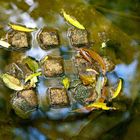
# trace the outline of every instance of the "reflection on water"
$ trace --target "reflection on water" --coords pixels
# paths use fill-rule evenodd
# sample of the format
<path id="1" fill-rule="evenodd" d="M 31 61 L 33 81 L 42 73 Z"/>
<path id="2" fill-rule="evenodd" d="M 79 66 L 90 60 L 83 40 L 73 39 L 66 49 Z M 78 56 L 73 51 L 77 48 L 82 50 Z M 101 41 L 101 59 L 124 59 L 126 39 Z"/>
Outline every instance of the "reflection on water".
<path id="1" fill-rule="evenodd" d="M 59 111 L 53 110 L 49 112 L 44 112 L 48 109 L 46 108 L 33 113 L 32 117 L 28 120 L 23 120 L 19 118 L 12 112 L 9 106 L 9 96 L 12 91 L 3 86 L 2 82 L 0 80 L 0 130 L 1 128 L 0 136 L 0 140 L 4 135 L 6 140 L 26 140 L 66 139 L 118 139 L 129 139 L 126 128 L 131 129 L 132 125 L 129 120 L 135 121 L 132 116 L 137 116 L 140 110 L 138 107 L 139 103 L 139 96 L 137 96 L 140 90 L 139 80 L 140 72 L 139 63 L 140 57 L 139 48 L 138 46 L 140 41 L 139 26 L 139 16 L 138 12 L 140 5 L 138 1 L 132 2 L 128 0 L 123 6 L 121 0 L 117 0 L 116 3 L 103 0 L 103 2 L 89 0 L 85 1 L 78 0 L 74 1 L 70 0 L 66 1 L 62 0 L 53 1 L 33 0 L 14 0 L 8 1 L 0 0 L 0 35 L 3 36 L 8 28 L 7 24 L 10 22 L 18 22 L 24 24 L 29 27 L 36 27 L 40 28 L 44 26 L 52 27 L 58 29 L 61 43 L 60 50 L 60 54 L 58 49 L 47 52 L 39 48 L 36 38 L 36 33 L 33 34 L 32 50 L 27 51 L 26 55 L 34 57 L 38 61 L 47 54 L 52 54 L 62 55 L 66 61 L 72 53 L 70 48 L 68 46 L 70 45 L 66 35 L 66 32 L 69 26 L 59 14 L 61 9 L 64 8 L 78 19 L 86 27 L 90 34 L 89 38 L 93 43 L 93 49 L 108 56 L 112 58 L 117 65 L 114 71 L 108 74 L 110 84 L 116 83 L 118 77 L 124 78 L 124 84 L 123 95 L 128 97 L 129 100 L 133 99 L 133 103 L 131 100 L 131 105 L 127 104 L 127 110 L 122 112 L 109 112 L 95 111 L 95 112 L 83 115 L 76 115 L 72 114 L 68 115 L 69 108 L 60 109 Z M 38 96 L 41 107 L 45 106 L 46 85 L 50 84 L 42 77 L 38 87 Z M 105 50 L 100 50 L 101 42 L 98 35 L 101 32 L 106 32 L 109 39 L 114 41 L 118 46 L 105 48 Z M 0 49 L 0 72 L 2 72 L 6 63 L 11 59 L 6 56 L 12 56 L 12 53 Z M 135 128 L 131 132 L 134 140 L 135 138 Z M 114 14 L 113 9 L 118 10 L 118 12 Z M 57 78 L 56 81 L 51 82 L 57 84 Z M 120 14 L 122 10 L 124 14 Z M 112 20 L 114 22 L 109 21 L 108 19 Z M 106 17 L 101 14 L 102 12 Z M 115 23 L 118 27 L 114 26 Z M 127 17 L 123 16 L 127 14 Z M 136 107 L 137 111 L 134 111 Z M 138 126 L 137 130 L 140 130 Z"/>

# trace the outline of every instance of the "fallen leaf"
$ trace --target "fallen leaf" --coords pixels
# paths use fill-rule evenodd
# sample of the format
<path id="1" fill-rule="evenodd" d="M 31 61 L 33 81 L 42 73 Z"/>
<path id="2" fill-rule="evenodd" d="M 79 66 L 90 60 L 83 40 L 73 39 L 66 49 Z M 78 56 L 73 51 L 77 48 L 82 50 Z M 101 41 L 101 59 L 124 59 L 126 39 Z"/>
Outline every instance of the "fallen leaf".
<path id="1" fill-rule="evenodd" d="M 68 89 L 70 85 L 70 79 L 66 77 L 62 80 L 63 86 L 64 84 L 65 89 Z"/>
<path id="2" fill-rule="evenodd" d="M 105 104 L 107 103 L 99 102 L 95 102 L 87 106 L 87 108 L 98 108 L 104 110 L 109 110 L 114 109 L 115 110 L 117 109 L 113 107 L 109 107 Z"/>
<path id="3" fill-rule="evenodd" d="M 5 48 L 9 48 L 11 45 L 7 42 L 3 40 L 0 40 L 0 46 L 4 47 Z"/>
<path id="4" fill-rule="evenodd" d="M 16 78 L 8 74 L 3 74 L 1 77 L 6 86 L 11 89 L 19 91 L 19 90 L 23 90 L 24 87 L 23 84 L 20 82 L 21 81 Z"/>
<path id="5" fill-rule="evenodd" d="M 34 60 L 28 57 L 24 59 L 23 62 L 28 65 L 29 68 L 34 72 L 36 72 L 37 71 L 39 67 L 38 63 Z"/>
<path id="6" fill-rule="evenodd" d="M 36 87 L 36 84 L 38 81 L 37 77 L 33 77 L 30 81 L 29 87 L 27 88 L 32 87 Z"/>
<path id="7" fill-rule="evenodd" d="M 67 14 L 64 10 L 65 9 L 62 9 L 62 13 L 67 22 L 68 22 L 72 25 L 80 29 L 85 29 L 85 27 L 78 22 L 75 18 Z"/>
<path id="8" fill-rule="evenodd" d="M 41 64 L 42 64 L 50 57 L 48 56 L 47 56 L 41 60 Z"/>
<path id="9" fill-rule="evenodd" d="M 86 52 L 82 49 L 78 49 L 80 53 L 86 61 L 87 61 L 92 64 L 92 61 L 88 53 Z"/>
<path id="10" fill-rule="evenodd" d="M 116 98 L 119 94 L 122 88 L 122 79 L 119 79 L 119 82 L 117 87 L 116 90 L 115 90 L 113 95 L 111 99 L 112 99 Z"/>
<path id="11" fill-rule="evenodd" d="M 34 73 L 26 77 L 25 82 L 26 82 L 34 78 L 35 77 L 37 77 L 41 75 L 43 73 L 39 72 L 36 72 L 38 73 Z"/>
<path id="12" fill-rule="evenodd" d="M 93 72 L 98 75 L 100 74 L 95 70 L 90 68 L 88 69 L 87 67 L 86 71 L 89 72 Z"/>
<path id="13" fill-rule="evenodd" d="M 26 32 L 32 32 L 36 30 L 36 28 L 27 28 L 26 26 L 15 24 L 9 23 L 8 25 L 14 30 Z"/>
<path id="14" fill-rule="evenodd" d="M 108 110 L 113 110 L 111 109 L 116 110 L 116 108 L 114 107 L 109 107 L 105 104 L 107 103 L 99 102 L 95 102 L 93 103 L 92 103 L 79 109 L 74 110 L 71 112 L 76 112 L 81 113 L 87 111 L 92 111 L 97 109 Z"/>
<path id="15" fill-rule="evenodd" d="M 102 69 L 103 74 L 107 73 L 106 72 L 106 66 L 102 58 L 99 54 L 92 50 L 85 48 L 81 48 L 90 55 L 90 57 L 99 63 Z"/>
<path id="16" fill-rule="evenodd" d="M 90 75 L 80 75 L 80 78 L 83 84 L 85 85 L 89 85 L 95 82 L 96 80 L 96 76 L 92 75 L 94 76 Z"/>

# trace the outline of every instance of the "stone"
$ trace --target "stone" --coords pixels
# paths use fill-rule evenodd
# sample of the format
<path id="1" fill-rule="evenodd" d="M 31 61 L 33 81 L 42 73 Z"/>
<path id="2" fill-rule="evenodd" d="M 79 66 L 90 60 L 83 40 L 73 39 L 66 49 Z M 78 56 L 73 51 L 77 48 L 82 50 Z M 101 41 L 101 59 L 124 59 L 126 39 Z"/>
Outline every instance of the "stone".
<path id="1" fill-rule="evenodd" d="M 11 46 L 10 46 L 12 50 L 25 50 L 30 49 L 31 45 L 31 34 L 29 33 L 18 31 L 12 30 L 8 32 L 6 36 L 6 38 L 9 44 L 11 44 Z"/>
<path id="2" fill-rule="evenodd" d="M 75 47 L 80 47 L 88 45 L 88 34 L 86 30 L 82 30 L 75 28 L 70 28 L 68 31 L 68 36 L 70 40 L 71 45 Z"/>
<path id="3" fill-rule="evenodd" d="M 64 71 L 63 68 L 63 62 L 62 58 L 58 56 L 46 56 L 46 57 L 42 59 L 41 62 L 43 74 L 47 77 L 51 77 L 58 76 L 62 75 Z M 45 59 L 47 57 L 49 58 Z"/>
<path id="4" fill-rule="evenodd" d="M 67 91 L 63 88 L 56 88 L 52 87 L 54 88 L 49 88 L 48 93 L 49 91 L 49 96 L 50 106 L 53 107 L 57 107 L 60 106 L 58 107 L 67 106 L 69 105 L 69 99 L 67 93 Z"/>
<path id="5" fill-rule="evenodd" d="M 52 48 L 50 49 L 57 47 L 59 45 L 59 41 L 58 32 L 56 29 L 43 28 L 38 34 L 37 37 L 39 44 L 42 49 L 46 50 Z"/>
<path id="6" fill-rule="evenodd" d="M 31 113 L 37 109 L 38 103 L 37 95 L 35 91 L 31 89 L 27 90 L 23 90 L 13 94 L 11 98 L 11 105 L 17 115 L 18 115 L 22 118 L 28 118 Z"/>
<path id="7" fill-rule="evenodd" d="M 74 97 L 78 103 L 79 102 L 81 104 L 86 105 L 84 104 L 89 104 L 90 102 L 94 102 L 96 100 L 97 96 L 97 94 L 94 88 L 90 86 L 85 86 L 81 84 L 82 85 L 79 85 L 75 88 L 74 93 Z"/>

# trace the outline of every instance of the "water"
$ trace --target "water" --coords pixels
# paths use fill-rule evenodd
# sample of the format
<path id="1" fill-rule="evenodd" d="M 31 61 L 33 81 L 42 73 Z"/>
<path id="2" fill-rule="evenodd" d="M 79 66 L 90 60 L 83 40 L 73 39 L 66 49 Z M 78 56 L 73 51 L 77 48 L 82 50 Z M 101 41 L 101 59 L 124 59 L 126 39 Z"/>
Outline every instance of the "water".
<path id="1" fill-rule="evenodd" d="M 29 0 L 6 0 L 8 1 L 0 0 L 0 35 L 2 37 L 8 28 L 7 24 L 10 22 L 16 22 L 24 24 L 30 27 L 36 27 L 40 28 L 46 26 L 58 29 L 61 43 L 61 52 L 66 60 L 69 55 L 67 55 L 67 49 L 70 45 L 66 35 L 66 31 L 70 25 L 66 24 L 60 13 L 62 8 L 72 15 L 74 15 L 87 29 L 89 33 L 89 38 L 92 43 L 93 41 L 93 49 L 102 54 L 109 56 L 117 65 L 114 71 L 107 75 L 111 83 L 115 83 L 118 76 L 124 79 L 124 85 L 123 92 L 124 98 L 121 103 L 127 103 L 127 108 L 121 111 L 111 112 L 96 111 L 89 114 L 74 115 L 74 114 L 67 116 L 68 109 L 63 109 L 58 112 L 50 112 L 46 113 L 41 111 L 35 112 L 29 120 L 23 120 L 16 116 L 11 110 L 9 105 L 10 95 L 12 91 L 8 89 L 0 82 L 0 139 L 13 140 L 27 140 L 64 139 L 101 139 L 106 140 L 119 139 L 126 140 L 133 139 L 135 140 L 140 139 L 140 122 L 139 115 L 140 109 L 139 107 L 140 99 L 139 95 L 140 91 L 140 67 L 139 63 L 140 57 L 140 30 L 139 26 L 140 18 L 140 4 L 138 0 L 133 1 L 129 0 L 126 2 L 119 0 L 111 2 L 107 0 L 98 1 L 86 0 L 75 0 L 77 1 L 69 0 L 65 1 L 63 0 L 49 1 L 37 0 L 39 1 Z M 19 57 L 20 53 L 13 53 L 0 49 L 0 72 L 3 72 L 4 67 L 8 63 Z M 31 50 L 25 53 L 26 55 L 34 57 L 39 61 L 47 53 L 39 48 L 36 40 L 35 39 L 36 33 L 34 33 L 34 39 Z M 104 39 L 112 39 L 113 45 L 104 49 L 100 49 L 101 44 Z M 40 92 L 44 92 L 42 83 L 42 88 L 40 85 Z M 58 54 L 58 50 L 56 48 L 53 53 Z M 126 96 L 128 100 L 125 100 Z"/>

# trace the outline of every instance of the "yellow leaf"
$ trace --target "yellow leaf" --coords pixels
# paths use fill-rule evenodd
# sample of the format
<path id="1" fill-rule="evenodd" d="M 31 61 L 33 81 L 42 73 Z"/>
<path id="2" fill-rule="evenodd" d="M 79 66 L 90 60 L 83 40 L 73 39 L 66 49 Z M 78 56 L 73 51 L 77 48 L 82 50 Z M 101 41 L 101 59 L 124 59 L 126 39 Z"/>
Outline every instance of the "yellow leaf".
<path id="1" fill-rule="evenodd" d="M 67 22 L 68 22 L 72 25 L 80 29 L 85 29 L 85 27 L 79 23 L 76 19 L 69 15 L 63 10 L 65 9 L 62 9 L 62 13 Z"/>
<path id="2" fill-rule="evenodd" d="M 36 28 L 27 28 L 26 26 L 15 24 L 9 23 L 8 25 L 14 30 L 26 32 L 32 32 L 36 30 Z"/>
<path id="3" fill-rule="evenodd" d="M 70 85 L 70 81 L 69 78 L 65 77 L 62 81 L 63 84 L 66 89 L 68 89 Z"/>
<path id="4" fill-rule="evenodd" d="M 105 104 L 107 103 L 100 102 L 96 102 L 91 104 L 85 107 L 90 108 L 99 108 L 103 110 L 106 110 L 115 109 L 113 110 L 117 109 L 113 107 L 109 107 Z"/>
<path id="5" fill-rule="evenodd" d="M 19 90 L 23 90 L 24 87 L 18 79 L 8 74 L 3 74 L 1 77 L 6 86 L 11 89 L 19 91 Z"/>
<path id="6" fill-rule="evenodd" d="M 50 56 L 47 56 L 41 60 L 42 65 L 49 57 Z"/>
<path id="7" fill-rule="evenodd" d="M 30 85 L 28 86 L 32 87 L 36 87 L 36 84 L 38 81 L 37 77 L 33 77 L 30 81 Z"/>
<path id="8" fill-rule="evenodd" d="M 29 80 L 33 79 L 33 78 L 41 75 L 41 72 L 36 72 L 38 73 L 34 73 L 26 77 L 25 82 L 29 81 Z"/>
<path id="9" fill-rule="evenodd" d="M 79 113 L 87 111 L 92 111 L 97 109 L 108 110 L 113 110 L 111 109 L 116 110 L 116 108 L 114 107 L 109 107 L 105 104 L 107 103 L 99 102 L 95 102 L 93 103 L 92 103 L 79 109 L 74 110 L 71 112 L 78 112 Z"/>
<path id="10" fill-rule="evenodd" d="M 112 99 L 116 98 L 119 94 L 122 88 L 122 79 L 119 79 L 119 82 L 117 87 L 111 99 Z"/>
<path id="11" fill-rule="evenodd" d="M 89 72 L 93 72 L 98 75 L 99 75 L 99 71 L 98 73 L 96 70 L 89 68 L 87 68 L 86 71 Z"/>
<path id="12" fill-rule="evenodd" d="M 89 85 L 95 82 L 96 81 L 96 77 L 93 75 L 94 76 L 90 75 L 80 75 L 80 78 L 81 80 L 84 85 Z"/>
<path id="13" fill-rule="evenodd" d="M 0 46 L 4 47 L 5 48 L 9 48 L 11 46 L 8 42 L 1 40 L 0 41 Z"/>

